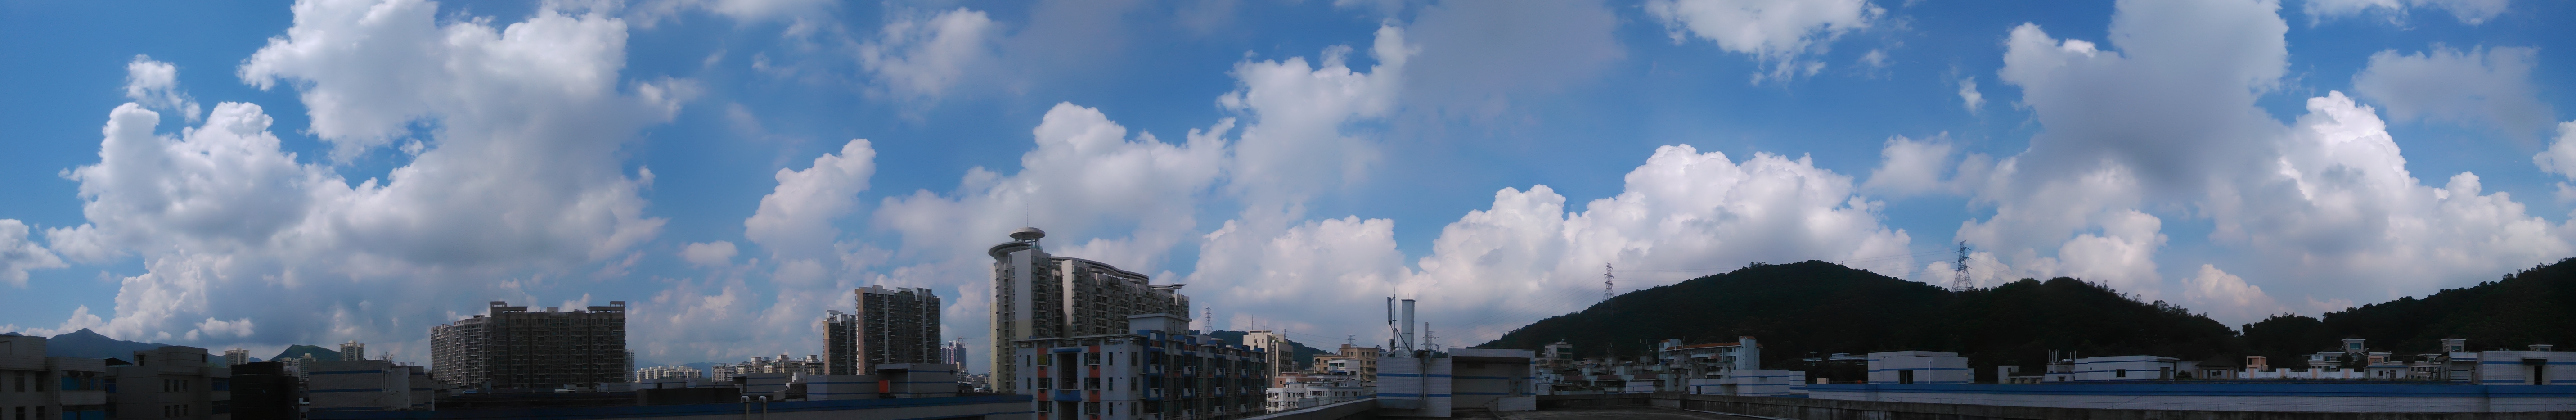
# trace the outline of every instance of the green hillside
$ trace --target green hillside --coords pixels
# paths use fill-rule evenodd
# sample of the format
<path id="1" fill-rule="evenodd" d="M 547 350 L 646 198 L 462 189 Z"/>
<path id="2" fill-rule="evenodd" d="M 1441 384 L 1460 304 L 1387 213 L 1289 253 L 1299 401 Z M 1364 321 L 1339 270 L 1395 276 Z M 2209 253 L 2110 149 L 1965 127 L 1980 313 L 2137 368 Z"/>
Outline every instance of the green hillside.
<path id="1" fill-rule="evenodd" d="M 1582 311 L 1541 320 L 1479 347 L 1534 349 L 1561 339 L 1575 345 L 1580 357 L 1597 357 L 1610 350 L 1627 357 L 1648 355 L 1654 342 L 1675 337 L 1691 343 L 1732 341 L 1734 336 L 1751 335 L 1763 342 L 1765 367 L 1806 368 L 1799 359 L 1823 354 L 1907 350 L 1954 351 L 1970 358 L 1980 377 L 1990 380 L 1991 365 L 2008 364 L 2037 368 L 2049 350 L 2068 350 L 2084 356 L 2148 354 L 2193 360 L 2266 354 L 2276 367 L 2302 368 L 2306 354 L 2333 348 L 2344 337 L 2366 338 L 2374 351 L 2390 351 L 2403 358 L 2436 351 L 2442 338 L 2466 338 L 2474 351 L 2545 343 L 2576 347 L 2576 259 L 2569 259 L 2503 276 L 2500 280 L 2328 313 L 2320 317 L 2281 315 L 2234 329 L 2166 302 L 2143 302 L 2106 287 L 2068 278 L 2017 281 L 1991 288 L 1952 293 L 1940 288 L 1819 261 L 1772 265 L 1766 264 L 1622 295 Z"/>
<path id="2" fill-rule="evenodd" d="M 1785 264 L 1759 264 L 1732 272 L 1626 294 L 1576 313 L 1549 318 L 1521 328 L 1479 347 L 1533 348 L 1562 339 L 1576 346 L 1578 355 L 1595 357 L 1610 349 L 1631 357 L 1649 354 L 1655 341 L 1676 337 L 1690 343 L 1730 341 L 1737 336 L 1755 336 L 1763 345 L 1764 366 L 1798 368 L 1800 359 L 1814 355 L 1902 350 L 1956 351 L 1963 354 L 1984 377 L 1995 364 L 2038 365 L 2049 350 L 2071 350 L 2086 355 L 2160 354 L 2193 360 L 2241 351 L 2241 343 L 2227 326 L 2163 302 L 2140 302 L 2105 287 L 2072 279 L 2024 280 L 1962 293 L 1820 261 Z"/>
<path id="3" fill-rule="evenodd" d="M 2500 279 L 2469 287 L 2443 290 L 2422 298 L 2408 297 L 2324 314 L 2321 319 L 2297 315 L 2281 315 L 2243 326 L 2244 339 L 2254 354 L 2267 355 L 2275 361 L 2303 360 L 2304 355 L 2332 347 L 2342 338 L 2365 338 L 2373 350 L 2391 351 L 2402 357 L 2438 351 L 2441 338 L 2466 338 L 2472 351 L 2511 347 L 2518 349 L 2531 344 L 2576 345 L 2576 258 L 2505 275 Z"/>

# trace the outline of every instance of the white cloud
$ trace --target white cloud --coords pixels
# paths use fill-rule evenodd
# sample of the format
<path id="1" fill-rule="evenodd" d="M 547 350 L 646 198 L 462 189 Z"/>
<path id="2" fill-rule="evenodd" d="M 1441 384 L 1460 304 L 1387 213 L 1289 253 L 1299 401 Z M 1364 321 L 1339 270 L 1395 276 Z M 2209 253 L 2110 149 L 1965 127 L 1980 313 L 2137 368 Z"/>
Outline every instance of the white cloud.
<path id="1" fill-rule="evenodd" d="M 680 254 L 684 260 L 694 265 L 703 266 L 723 266 L 730 265 L 732 260 L 738 253 L 736 246 L 728 241 L 715 241 L 708 243 L 690 243 L 685 245 Z"/>
<path id="2" fill-rule="evenodd" d="M 2478 25 L 2503 13 L 2510 6 L 2511 0 L 2310 0 L 2303 2 L 2303 11 L 2311 16 L 2312 24 L 2330 19 L 2376 13 L 2389 14 L 2389 23 L 2401 23 L 2408 8 L 2438 8 L 2450 13 L 2461 22 L 2473 25 Z"/>
<path id="3" fill-rule="evenodd" d="M 1881 151 L 1881 164 L 1871 171 L 1870 177 L 1862 185 L 1863 189 L 1903 196 L 1948 189 L 1942 175 L 1950 171 L 1954 146 L 1948 141 L 1947 133 L 1918 141 L 1901 136 L 1889 137 Z"/>
<path id="4" fill-rule="evenodd" d="M 14 287 L 22 288 L 26 286 L 29 270 L 66 267 L 63 261 L 55 254 L 31 240 L 30 228 L 18 220 L 12 219 L 0 219 L 0 282 L 5 282 Z"/>
<path id="5" fill-rule="evenodd" d="M 200 108 L 195 100 L 177 87 L 177 68 L 173 64 L 152 60 L 146 55 L 137 55 L 127 66 L 128 75 L 125 90 L 126 97 L 147 107 L 180 112 L 187 121 L 194 122 L 200 118 Z"/>
<path id="6" fill-rule="evenodd" d="M 876 39 L 868 40 L 857 47 L 859 62 L 871 78 L 875 89 L 901 100 L 920 102 L 935 102 L 963 81 L 986 70 L 983 66 L 995 59 L 1000 27 L 983 12 L 960 7 L 925 17 L 908 17 L 887 22 Z"/>
<path id="7" fill-rule="evenodd" d="M 2224 324 L 2248 324 L 2289 309 L 2267 294 L 2261 287 L 2250 285 L 2241 277 L 2227 273 L 2210 264 L 2203 264 L 2196 275 L 2186 278 L 2182 285 L 2183 303 L 2189 307 L 2203 311 Z"/>
<path id="8" fill-rule="evenodd" d="M 122 279 L 115 314 L 100 331 L 118 337 L 226 338 L 257 342 L 373 340 L 393 355 L 424 350 L 418 331 L 446 320 L 440 313 L 496 298 L 524 301 L 578 266 L 612 261 L 660 231 L 662 219 L 645 217 L 639 191 L 652 183 L 649 169 L 625 169 L 617 153 L 645 126 L 668 120 L 694 88 L 687 81 L 622 82 L 625 25 L 594 12 L 575 16 L 542 6 L 526 20 L 495 28 L 487 18 L 441 18 L 432 3 L 398 0 L 382 2 L 306 2 L 295 5 L 296 25 L 243 62 L 239 76 L 256 87 L 292 86 L 306 103 L 315 135 L 333 144 L 335 156 L 354 156 L 403 136 L 424 136 L 425 144 L 381 179 L 351 180 L 324 164 L 299 162 L 297 155 L 283 151 L 261 106 L 242 103 L 219 103 L 200 125 L 156 136 L 157 113 L 131 103 L 110 112 L 98 163 L 67 171 L 79 185 L 86 225 L 47 232 L 77 258 L 99 258 L 127 251 L 141 256 L 146 273 Z M 438 127 L 414 135 L 414 125 Z"/>
<path id="9" fill-rule="evenodd" d="M 744 221 L 746 238 L 760 245 L 777 258 L 817 258 L 828 255 L 840 232 L 832 223 L 853 212 L 859 203 L 857 194 L 868 187 L 868 181 L 875 171 L 875 153 L 867 139 L 854 139 L 844 145 L 837 154 L 827 153 L 814 159 L 812 166 L 805 170 L 779 169 L 773 177 L 779 182 L 772 193 L 762 197 L 757 212 Z"/>
<path id="10" fill-rule="evenodd" d="M 2306 294 L 2312 299 L 2383 300 L 2468 283 L 2561 258 L 2576 250 L 2566 239 L 2566 228 L 2530 215 L 2505 192 L 2485 193 L 2477 175 L 2463 171 L 2439 187 L 2422 184 L 2410 174 L 2398 147 L 2371 108 L 2357 104 L 2339 92 L 2308 100 L 2307 111 L 2278 142 L 2279 155 L 2272 163 L 2240 175 L 2234 184 L 2212 191 L 2205 208 L 2217 224 L 2213 239 L 2240 245 L 2268 263 L 2245 270 L 2274 280 L 2268 290 Z"/>
<path id="11" fill-rule="evenodd" d="M 1319 65 L 1310 66 L 1303 56 L 1279 61 L 1243 62 L 1234 67 L 1239 89 L 1221 96 L 1217 102 L 1226 109 L 1242 114 L 1249 123 L 1233 146 L 1228 188 L 1244 197 L 1252 209 L 1276 209 L 1294 205 L 1316 194 L 1357 181 L 1381 159 L 1375 141 L 1343 132 L 1347 122 L 1386 116 L 1396 105 L 1405 67 L 1418 51 L 1407 42 L 1403 30 L 1387 26 L 1378 29 L 1370 53 L 1377 63 L 1366 73 L 1354 72 L 1347 64 L 1348 46 L 1329 47 L 1323 53 Z"/>
<path id="12" fill-rule="evenodd" d="M 2307 113 L 2285 127 L 2254 105 L 2257 96 L 2278 86 L 2286 61 L 2283 25 L 2272 2 L 2217 1 L 2123 2 L 2110 27 L 2116 50 L 2081 41 L 2052 39 L 2032 24 L 2013 29 L 2000 78 L 2019 87 L 2043 129 L 2024 153 L 1987 165 L 1962 164 L 1960 172 L 1984 178 L 1970 182 L 1977 202 L 1995 206 L 1995 215 L 1963 224 L 1959 236 L 1995 255 L 1999 275 L 2081 275 L 2146 297 L 2171 296 L 2156 279 L 2154 249 L 2166 241 L 2150 209 L 2174 209 L 2212 222 L 2211 242 L 2241 251 L 2222 258 L 2267 293 L 2315 302 L 2373 301 L 2428 292 L 2548 261 L 2571 250 L 2562 227 L 2531 216 L 2507 194 L 2484 192 L 2475 174 L 2457 173 L 2442 187 L 2416 181 L 2376 112 L 2337 92 L 2308 100 Z M 2184 299 L 2215 299 L 2205 292 L 2219 277 L 2181 275 Z M 2475 62 L 2439 52 L 2416 61 Z M 2383 52 L 2378 61 L 2410 59 Z"/>
<path id="13" fill-rule="evenodd" d="M 1978 114 L 1985 102 L 1982 93 L 1978 91 L 1975 78 L 1971 77 L 1963 79 L 1959 82 L 1958 96 L 1962 99 L 1964 108 L 1972 115 Z"/>
<path id="14" fill-rule="evenodd" d="M 2354 76 L 2353 85 L 2359 95 L 2384 105 L 2392 119 L 2403 120 L 2421 118 L 2442 120 L 2465 124 L 2485 124 L 2516 138 L 2527 139 L 2551 122 L 2552 108 L 2538 99 L 2531 77 L 2538 49 L 2525 47 L 2495 47 L 2461 51 L 2438 45 L 2428 53 L 2401 54 L 2394 50 L 2384 50 L 2371 56 L 2368 66 Z"/>
<path id="15" fill-rule="evenodd" d="M 2545 172 L 2576 180 L 2576 145 L 2570 145 L 2571 141 L 2576 141 L 2576 121 L 2560 122 L 2556 139 L 2544 150 L 2533 157 L 2534 163 Z M 2556 183 L 2557 197 L 2562 201 L 2576 200 L 2576 186 L 2565 182 Z"/>
<path id="16" fill-rule="evenodd" d="M 1957 235 L 1995 258 L 1995 264 L 1977 266 L 1988 279 L 2082 275 L 2149 297 L 2162 287 L 2153 262 L 2156 249 L 2165 243 L 2160 219 L 2143 211 L 2153 204 L 2198 198 L 2208 186 L 2261 163 L 2259 142 L 2278 135 L 2280 126 L 2252 103 L 2256 96 L 2277 86 L 2287 66 L 2286 25 L 2276 16 L 2277 4 L 2263 1 L 2214 0 L 2121 3 L 2110 27 L 2111 50 L 2080 39 L 2057 40 L 2032 23 L 2011 29 L 1999 79 L 2022 89 L 2021 104 L 2030 107 L 2043 130 L 2020 155 L 1960 166 L 1961 180 L 1972 191 L 1973 203 L 1994 206 L 1992 217 L 1964 222 Z"/>
<path id="17" fill-rule="evenodd" d="M 1759 153 L 1738 163 L 1717 152 L 1701 153 L 1689 146 L 1665 146 L 1625 177 L 1626 187 L 1619 195 L 1590 201 L 1580 213 L 1565 208 L 1565 198 L 1546 186 L 1498 191 L 1491 209 L 1475 211 L 1444 227 L 1430 254 L 1416 262 L 1422 272 L 1399 287 L 1398 292 L 1435 298 L 1433 315 L 1450 320 L 1469 320 L 1447 336 L 1470 342 L 1493 338 L 1530 320 L 1582 308 L 1595 301 L 1604 263 L 1615 263 L 1619 271 L 1675 273 L 1671 278 L 1715 274 L 1749 262 L 1846 261 L 1871 259 L 1856 267 L 1898 277 L 1913 277 L 1909 235 L 1881 224 L 1881 205 L 1854 194 L 1851 178 L 1816 167 L 1809 160 Z"/>
<path id="18" fill-rule="evenodd" d="M 1726 51 L 1753 55 L 1763 64 L 1763 71 L 1752 76 L 1757 84 L 1766 79 L 1783 80 L 1816 73 L 1823 63 L 1805 58 L 1809 53 L 1820 53 L 1835 39 L 1848 32 L 1869 28 L 1885 15 L 1885 10 L 1864 0 L 1650 0 L 1643 6 L 1647 12 L 1663 23 L 1672 39 L 1678 44 L 1693 36 L 1713 42 Z"/>

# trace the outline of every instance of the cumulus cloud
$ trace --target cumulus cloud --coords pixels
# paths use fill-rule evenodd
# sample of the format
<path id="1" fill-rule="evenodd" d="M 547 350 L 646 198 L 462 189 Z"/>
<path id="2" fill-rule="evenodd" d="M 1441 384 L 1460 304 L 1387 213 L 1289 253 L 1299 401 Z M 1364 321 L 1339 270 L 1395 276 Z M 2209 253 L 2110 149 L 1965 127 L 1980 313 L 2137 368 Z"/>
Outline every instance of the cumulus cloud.
<path id="1" fill-rule="evenodd" d="M 2289 309 L 2265 293 L 2261 287 L 2250 285 L 2242 278 L 2219 269 L 2210 264 L 2203 264 L 2196 274 L 2184 280 L 2182 286 L 2183 303 L 2190 307 L 2204 311 L 2212 317 L 2224 324 L 2242 324 L 2254 322 L 2270 315 L 2280 313 Z"/>
<path id="2" fill-rule="evenodd" d="M 2276 87 L 2286 62 L 2282 23 L 2272 2 L 2228 1 L 2122 2 L 2111 26 L 2112 49 L 2081 40 L 2052 38 L 2032 24 L 2012 30 L 2000 79 L 2020 87 L 2043 130 L 2020 155 L 1984 163 L 1964 158 L 1957 172 L 1976 203 L 1993 207 L 1993 216 L 1963 223 L 1959 236 L 1987 251 L 1993 277 L 2068 275 L 2101 281 L 2148 298 L 2168 295 L 2155 266 L 2155 250 L 2166 242 L 2156 209 L 2181 209 L 2212 222 L 2211 242 L 2240 250 L 2242 276 L 2182 275 L 2182 299 L 2255 314 L 2282 309 L 2277 300 L 2231 301 L 2215 293 L 2252 287 L 2313 302 L 2372 301 L 2417 294 L 2548 261 L 2567 252 L 2566 228 L 2532 216 L 2506 193 L 2484 191 L 2476 174 L 2460 172 L 2438 187 L 2415 180 L 2376 111 L 2336 92 L 2307 100 L 2307 112 L 2285 127 L 2254 105 L 2255 97 Z M 2534 159 L 2548 169 L 2556 160 L 2545 153 Z"/>
<path id="3" fill-rule="evenodd" d="M 2530 80 L 2538 49 L 2525 47 L 2494 47 L 2461 51 L 2437 45 L 2429 52 L 2401 54 L 2394 50 L 2384 50 L 2371 56 L 2368 66 L 2354 76 L 2353 83 L 2356 93 L 2383 105 L 2393 119 L 2403 120 L 2419 118 L 2443 120 L 2465 124 L 2485 124 L 2516 138 L 2529 139 L 2550 122 L 2553 109 L 2536 97 L 2539 90 Z"/>
<path id="4" fill-rule="evenodd" d="M 1238 63 L 1234 70 L 1239 88 L 1220 97 L 1217 102 L 1225 109 L 1242 114 L 1250 122 L 1233 146 L 1228 189 L 1243 195 L 1252 208 L 1275 209 L 1290 206 L 1315 194 L 1359 180 L 1380 158 L 1376 141 L 1344 132 L 1345 122 L 1384 117 L 1396 106 L 1404 69 L 1418 50 L 1407 42 L 1404 31 L 1385 25 L 1378 29 L 1369 55 L 1377 62 L 1367 73 L 1356 72 L 1347 64 L 1348 46 L 1328 47 L 1314 66 L 1301 56 L 1282 60 Z"/>
<path id="5" fill-rule="evenodd" d="M 1962 99 L 1963 106 L 1971 115 L 1978 114 L 1985 102 L 1982 93 L 1978 91 L 1975 78 L 1971 77 L 1963 79 L 1959 82 L 1958 96 Z"/>
<path id="6" fill-rule="evenodd" d="M 1871 27 L 1886 14 L 1884 9 L 1863 0 L 1649 0 L 1644 9 L 1663 24 L 1677 45 L 1693 37 L 1712 41 L 1725 51 L 1753 55 L 1762 63 L 1763 71 L 1751 76 L 1755 84 L 1767 79 L 1782 80 L 1813 74 L 1822 69 L 1824 63 L 1806 56 L 1824 51 L 1833 40 L 1846 33 Z"/>
<path id="7" fill-rule="evenodd" d="M 29 277 L 27 271 L 31 270 L 66 267 L 63 261 L 54 253 L 31 240 L 30 228 L 18 220 L 12 219 L 0 219 L 0 282 L 6 282 L 15 287 L 24 288 Z"/>
<path id="8" fill-rule="evenodd" d="M 2246 171 L 2233 186 L 2213 190 L 2205 205 L 2216 223 L 2215 239 L 2240 244 L 2271 263 L 2249 270 L 2284 282 L 2271 290 L 2307 293 L 2313 298 L 2371 301 L 2418 294 L 2552 261 L 2575 250 L 2566 238 L 2566 228 L 2527 214 L 2527 209 L 2504 192 L 2485 193 L 2477 175 L 2463 171 L 2439 186 L 2423 184 L 2408 171 L 2399 148 L 2373 110 L 2337 92 L 2307 101 L 2307 111 L 2278 142 L 2280 153 L 2272 164 Z"/>
<path id="9" fill-rule="evenodd" d="M 761 245 L 777 258 L 816 258 L 827 255 L 840 232 L 832 223 L 853 212 L 858 204 L 858 193 L 865 190 L 875 169 L 874 161 L 875 153 L 867 139 L 854 139 L 844 145 L 837 154 L 827 153 L 815 159 L 807 170 L 779 169 L 773 177 L 779 182 L 772 193 L 762 197 L 757 212 L 744 221 L 746 238 Z M 731 257 L 729 242 L 724 260 Z"/>
<path id="10" fill-rule="evenodd" d="M 2576 145 L 2570 145 L 2570 141 L 2576 141 L 2576 120 L 2558 124 L 2558 135 L 2548 148 L 2533 157 L 2534 162 L 2545 172 L 2576 180 Z M 2566 182 L 2558 182 L 2557 186 L 2558 196 L 2561 201 L 2576 200 L 2576 187 Z"/>
<path id="11" fill-rule="evenodd" d="M 2303 9 L 2311 18 L 2313 24 L 2330 19 L 2371 14 L 2386 14 L 2390 23 L 2401 23 L 2409 8 L 2436 8 L 2450 13 L 2461 22 L 2472 25 L 2478 25 L 2503 13 L 2510 6 L 2511 0 L 2311 0 L 2303 2 Z"/>
<path id="12" fill-rule="evenodd" d="M 1881 164 L 1873 169 L 1867 181 L 1862 184 L 1861 188 L 1900 196 L 1916 194 L 1946 189 L 1944 175 L 1949 172 L 1954 162 L 1950 157 L 1954 147 L 1944 134 L 1918 141 L 1901 136 L 1889 137 L 1881 151 Z"/>
<path id="13" fill-rule="evenodd" d="M 985 70 L 983 66 L 995 59 L 1000 27 L 983 12 L 960 7 L 924 17 L 906 17 L 887 22 L 877 37 L 866 41 L 857 47 L 858 61 L 870 77 L 874 88 L 897 99 L 920 102 L 934 102 L 964 80 Z"/>
<path id="14" fill-rule="evenodd" d="M 417 331 L 445 320 L 442 311 L 496 298 L 531 301 L 557 273 L 622 256 L 659 232 L 663 219 L 645 217 L 639 191 L 652 182 L 649 169 L 625 169 L 616 154 L 642 127 L 668 120 L 692 89 L 688 81 L 621 82 L 626 26 L 596 12 L 572 15 L 544 6 L 522 21 L 495 28 L 489 19 L 444 19 L 430 2 L 395 0 L 379 2 L 305 2 L 295 5 L 295 25 L 242 63 L 238 76 L 255 87 L 293 86 L 304 101 L 315 133 L 341 157 L 359 154 L 429 125 L 416 154 L 380 179 L 351 180 L 326 164 L 305 162 L 282 149 L 261 106 L 220 102 L 200 125 L 157 135 L 158 114 L 132 102 L 109 112 L 97 163 L 66 171 L 79 186 L 86 225 L 47 231 L 76 256 L 97 257 L 128 251 L 142 256 L 145 273 L 121 279 L 115 314 L 100 330 L 113 336 L 265 342 L 358 340 L 379 342 L 392 355 L 424 349 Z"/>
<path id="15" fill-rule="evenodd" d="M 680 254 L 684 260 L 694 265 L 705 266 L 723 266 L 731 264 L 731 260 L 738 254 L 736 246 L 728 241 L 716 241 L 705 243 L 690 243 L 685 245 Z"/>
<path id="16" fill-rule="evenodd" d="M 2085 274 L 2134 292 L 2152 296 L 2162 277 L 2154 273 L 2153 254 L 2167 240 L 2160 232 L 2162 219 L 2143 212 L 2148 204 L 2189 199 L 2230 175 L 2261 163 L 2259 144 L 2281 132 L 2278 124 L 2252 103 L 2256 96 L 2277 86 L 2286 66 L 2285 24 L 2276 16 L 2277 4 L 2261 1 L 2217 0 L 2209 1 L 2132 1 L 2119 3 L 2110 27 L 2111 50 L 2083 40 L 2054 38 L 2032 23 L 2011 29 L 1999 79 L 2022 89 L 2021 103 L 2029 106 L 2043 130 L 2020 155 L 1960 165 L 1959 173 L 1974 202 L 1995 209 L 1991 217 L 1963 222 L 1958 237 L 1990 253 L 1996 262 L 1977 274 L 1986 280 Z"/>
<path id="17" fill-rule="evenodd" d="M 127 66 L 128 75 L 125 90 L 126 97 L 147 107 L 178 112 L 188 121 L 193 122 L 200 118 L 200 108 L 196 101 L 177 87 L 177 67 L 169 63 L 152 60 L 147 55 L 137 55 Z"/>
<path id="18" fill-rule="evenodd" d="M 1443 228 L 1430 254 L 1416 262 L 1421 272 L 1396 290 L 1407 295 L 1436 294 L 1443 309 L 1433 313 L 1453 319 L 1466 319 L 1463 331 L 1443 335 L 1470 339 L 1495 337 L 1526 321 L 1591 305 L 1605 264 L 1615 264 L 1619 271 L 1715 273 L 1749 262 L 1842 261 L 1874 259 L 1858 266 L 1892 276 L 1909 277 L 1913 265 L 1907 232 L 1881 225 L 1881 204 L 1853 194 L 1852 178 L 1815 167 L 1810 159 L 1757 153 L 1739 163 L 1718 152 L 1702 153 L 1687 145 L 1660 147 L 1646 162 L 1625 176 L 1625 189 L 1617 195 L 1588 202 L 1580 212 L 1565 207 L 1566 198 L 1546 186 L 1498 191 L 1490 209 L 1474 211 Z"/>

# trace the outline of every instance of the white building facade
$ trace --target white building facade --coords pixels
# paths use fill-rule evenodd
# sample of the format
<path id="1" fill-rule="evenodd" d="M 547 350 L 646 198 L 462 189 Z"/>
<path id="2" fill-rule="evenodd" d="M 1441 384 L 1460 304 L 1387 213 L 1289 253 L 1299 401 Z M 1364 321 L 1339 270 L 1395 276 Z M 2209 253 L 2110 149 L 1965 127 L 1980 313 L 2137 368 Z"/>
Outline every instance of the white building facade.
<path id="1" fill-rule="evenodd" d="M 1867 366 L 1868 383 L 1873 384 L 1962 384 L 1971 383 L 1971 372 L 1966 359 L 1952 352 L 1917 351 L 1869 352 Z"/>
<path id="2" fill-rule="evenodd" d="M 1189 319 L 1172 313 L 1131 314 L 1125 324 L 1134 329 L 1127 333 L 1013 340 L 1005 361 L 1012 365 L 1007 371 L 1018 376 L 1004 383 L 1016 385 L 1010 392 L 1033 396 L 1034 420 L 1109 420 L 1132 419 L 1161 420 L 1232 419 L 1263 415 L 1269 367 L 1263 362 L 1269 358 L 1263 350 L 1228 343 L 1205 335 L 1186 335 Z"/>

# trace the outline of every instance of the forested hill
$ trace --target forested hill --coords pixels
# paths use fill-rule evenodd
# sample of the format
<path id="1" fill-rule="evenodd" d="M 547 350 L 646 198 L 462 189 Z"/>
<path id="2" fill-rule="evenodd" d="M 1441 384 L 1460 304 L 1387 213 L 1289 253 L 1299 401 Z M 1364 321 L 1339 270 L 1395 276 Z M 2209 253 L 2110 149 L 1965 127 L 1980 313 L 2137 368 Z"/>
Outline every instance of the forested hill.
<path id="1" fill-rule="evenodd" d="M 1606 350 L 1630 357 L 1650 354 L 1654 342 L 1673 337 L 1692 343 L 1733 341 L 1736 336 L 1755 336 L 1762 344 L 1765 367 L 1788 368 L 1809 355 L 1902 350 L 1955 351 L 1970 359 L 1982 378 L 1997 364 L 2032 365 L 2042 364 L 2048 350 L 2068 350 L 2090 355 L 2156 354 L 2197 360 L 2244 351 L 2236 333 L 2221 323 L 2162 302 L 2139 302 L 2107 288 L 2068 278 L 2020 281 L 1956 294 L 1941 288 L 1820 261 L 1787 264 L 1759 264 L 1732 272 L 1621 295 L 1580 312 L 1544 319 L 1479 347 L 1534 349 L 1561 339 L 1575 346 L 1581 357 L 1601 356 Z"/>
<path id="2" fill-rule="evenodd" d="M 2311 353 L 2334 346 L 2341 339 L 2351 337 L 2365 338 L 2372 349 L 2390 351 L 2405 357 L 2437 351 L 2441 338 L 2465 338 L 2473 351 L 2508 347 L 2519 349 L 2531 344 L 2553 344 L 2562 349 L 2576 346 L 2576 259 L 2569 259 L 2503 276 L 2500 280 L 2481 283 L 2471 287 L 2443 290 L 2420 299 L 2409 297 L 2324 314 L 2322 319 L 2296 315 L 2277 316 L 2243 327 L 2244 339 L 2255 354 L 2272 356 L 2272 360 Z"/>

